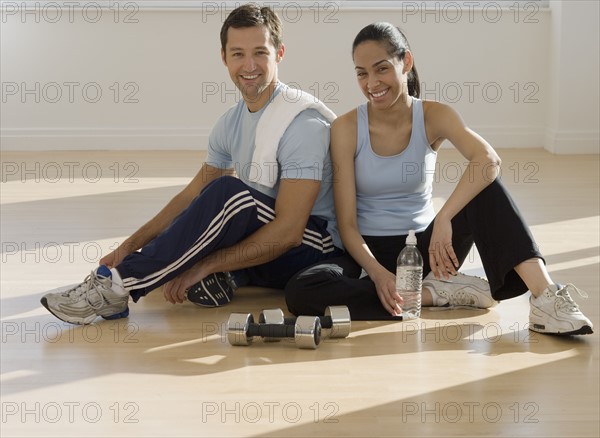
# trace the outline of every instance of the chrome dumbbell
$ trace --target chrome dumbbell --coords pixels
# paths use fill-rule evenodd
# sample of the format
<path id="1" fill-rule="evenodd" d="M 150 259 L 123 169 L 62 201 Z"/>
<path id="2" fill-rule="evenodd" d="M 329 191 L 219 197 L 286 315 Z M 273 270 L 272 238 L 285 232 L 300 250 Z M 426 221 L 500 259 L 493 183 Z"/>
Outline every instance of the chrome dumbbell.
<path id="1" fill-rule="evenodd" d="M 231 345 L 241 346 L 250 345 L 255 337 L 261 337 L 264 339 L 276 338 L 280 339 L 285 338 L 289 338 L 294 339 L 297 347 L 303 349 L 314 349 L 318 348 L 321 338 L 321 323 L 318 317 L 310 316 L 301 316 L 296 319 L 294 324 L 281 324 L 255 323 L 252 313 L 232 313 L 229 318 L 227 325 L 227 336 L 228 340 Z"/>
<path id="2" fill-rule="evenodd" d="M 321 324 L 323 338 L 345 338 L 351 333 L 351 321 L 349 309 L 345 306 L 330 306 L 326 308 L 324 316 L 319 316 Z M 294 324 L 297 318 L 284 318 L 284 324 Z"/>

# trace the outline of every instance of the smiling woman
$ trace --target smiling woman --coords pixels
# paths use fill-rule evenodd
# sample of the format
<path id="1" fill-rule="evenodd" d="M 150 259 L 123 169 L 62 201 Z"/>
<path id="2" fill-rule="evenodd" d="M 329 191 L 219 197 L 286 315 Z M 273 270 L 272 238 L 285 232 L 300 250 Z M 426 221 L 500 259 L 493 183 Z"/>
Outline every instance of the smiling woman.
<path id="1" fill-rule="evenodd" d="M 359 87 L 368 101 L 336 119 L 332 126 L 331 142 L 332 160 L 335 171 L 334 192 L 337 221 L 347 254 L 337 259 L 319 263 L 300 272 L 286 286 L 287 305 L 295 314 L 321 314 L 328 305 L 348 305 L 353 319 L 392 319 L 402 316 L 404 303 L 397 290 L 396 259 L 408 240 L 407 236 L 416 232 L 419 251 L 428 255 L 423 266 L 423 306 L 487 308 L 495 306 L 498 302 L 531 291 L 530 330 L 553 334 L 591 334 L 593 324 L 580 310 L 569 293 L 588 296 L 572 284 L 563 285 L 554 282 L 547 271 L 544 260 L 523 218 L 499 176 L 500 158 L 490 144 L 467 126 L 455 110 L 443 103 L 421 99 L 414 57 L 404 33 L 389 22 L 376 22 L 365 27 L 353 38 L 352 51 Z M 438 150 L 446 139 L 470 162 L 452 194 L 436 215 L 432 203 L 433 177 Z M 474 244 L 478 249 L 489 281 L 457 272 Z"/>

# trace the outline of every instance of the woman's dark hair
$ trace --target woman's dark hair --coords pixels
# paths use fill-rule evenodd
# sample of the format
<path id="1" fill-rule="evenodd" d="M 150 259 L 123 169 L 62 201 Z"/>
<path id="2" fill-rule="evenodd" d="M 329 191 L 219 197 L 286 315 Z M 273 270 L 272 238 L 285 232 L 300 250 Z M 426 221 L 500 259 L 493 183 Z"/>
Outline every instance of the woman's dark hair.
<path id="1" fill-rule="evenodd" d="M 225 51 L 227 42 L 229 28 L 243 28 L 259 26 L 264 26 L 269 30 L 271 41 L 277 52 L 281 48 L 282 42 L 282 24 L 279 18 L 273 10 L 269 7 L 261 7 L 256 4 L 250 3 L 241 6 L 233 10 L 227 17 L 222 26 L 220 33 L 220 38 L 222 50 Z"/>
<path id="2" fill-rule="evenodd" d="M 403 60 L 406 52 L 410 47 L 407 39 L 403 32 L 398 27 L 386 22 L 377 22 L 364 27 L 357 35 L 354 40 L 352 50 L 353 55 L 358 45 L 366 41 L 375 41 L 385 43 L 386 49 L 390 56 L 396 56 L 399 60 Z M 420 96 L 420 82 L 417 70 L 413 60 L 412 68 L 407 77 L 408 95 L 419 98 Z"/>

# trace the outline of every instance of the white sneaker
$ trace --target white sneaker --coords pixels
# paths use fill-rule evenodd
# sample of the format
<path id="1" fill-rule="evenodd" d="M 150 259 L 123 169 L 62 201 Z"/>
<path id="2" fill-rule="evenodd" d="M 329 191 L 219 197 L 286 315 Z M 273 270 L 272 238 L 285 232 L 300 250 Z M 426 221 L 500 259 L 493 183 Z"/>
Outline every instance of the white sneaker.
<path id="1" fill-rule="evenodd" d="M 479 308 L 483 309 L 495 306 L 498 303 L 492 298 L 490 288 L 488 281 L 482 278 L 459 273 L 448 280 L 437 280 L 431 271 L 423 280 L 422 287 L 427 287 L 434 296 L 434 304 L 436 307 L 457 308 Z"/>
<path id="2" fill-rule="evenodd" d="M 109 269 L 101 265 L 97 270 L 92 272 L 80 285 L 61 293 L 50 293 L 43 296 L 40 301 L 44 307 L 59 319 L 74 324 L 91 324 L 99 315 L 105 319 L 116 319 L 128 316 L 129 312 L 128 306 L 129 294 L 117 293 L 112 288 L 112 275 Z"/>
<path id="3" fill-rule="evenodd" d="M 566 285 L 549 285 L 539 297 L 530 296 L 530 314 L 529 318 L 530 322 L 529 329 L 541 333 L 566 335 L 585 334 L 593 334 L 593 326 L 590 320 L 579 310 L 578 306 L 570 296 L 569 291 L 577 292 L 581 297 L 588 298 L 587 294 L 571 284 Z"/>

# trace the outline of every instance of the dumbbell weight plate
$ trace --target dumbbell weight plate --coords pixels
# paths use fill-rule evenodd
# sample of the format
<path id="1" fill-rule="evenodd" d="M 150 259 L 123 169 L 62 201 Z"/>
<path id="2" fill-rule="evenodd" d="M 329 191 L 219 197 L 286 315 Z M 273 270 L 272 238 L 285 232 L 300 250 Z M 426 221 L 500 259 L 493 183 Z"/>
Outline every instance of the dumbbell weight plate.
<path id="1" fill-rule="evenodd" d="M 283 325 L 285 322 L 284 314 L 282 310 L 277 308 L 278 309 L 266 309 L 261 312 L 259 316 L 259 324 L 274 324 Z M 263 342 L 276 342 L 281 340 L 281 338 L 273 337 L 262 337 Z"/>
<path id="2" fill-rule="evenodd" d="M 240 346 L 246 346 L 251 344 L 253 339 L 248 333 L 249 326 L 254 323 L 254 319 L 252 313 L 232 313 L 229 318 L 227 324 L 227 335 L 228 341 L 231 345 Z"/>
<path id="3" fill-rule="evenodd" d="M 319 318 L 314 316 L 300 316 L 296 319 L 295 326 L 295 342 L 297 347 L 303 349 L 315 349 L 319 346 L 321 337 L 321 324 Z"/>
<path id="4" fill-rule="evenodd" d="M 330 317 L 332 321 L 332 325 L 331 329 L 327 329 L 327 333 L 323 334 L 329 338 L 345 338 L 351 333 L 351 320 L 348 307 L 344 306 L 330 306 L 326 308 L 325 315 Z"/>
<path id="5" fill-rule="evenodd" d="M 325 309 L 325 314 L 320 319 L 323 333 L 323 338 L 345 338 L 351 333 L 351 321 L 349 309 L 345 306 L 330 306 Z M 294 324 L 296 319 L 297 318 L 285 318 L 285 324 Z"/>

